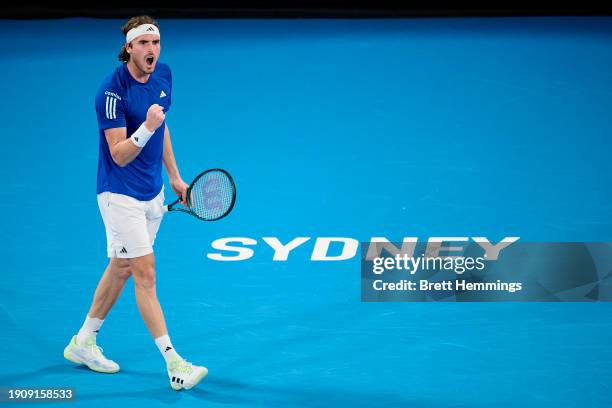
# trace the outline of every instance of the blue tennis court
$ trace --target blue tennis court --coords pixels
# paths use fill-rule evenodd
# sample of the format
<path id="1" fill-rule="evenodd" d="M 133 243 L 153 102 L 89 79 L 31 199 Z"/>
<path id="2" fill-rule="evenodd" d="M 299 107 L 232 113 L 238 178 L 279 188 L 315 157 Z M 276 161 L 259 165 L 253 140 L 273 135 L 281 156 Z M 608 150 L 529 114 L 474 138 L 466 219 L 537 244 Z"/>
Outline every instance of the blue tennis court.
<path id="1" fill-rule="evenodd" d="M 524 241 L 612 241 L 612 18 L 597 17 L 360 20 L 161 20 L 162 58 L 173 70 L 173 105 L 167 118 L 181 175 L 188 182 L 203 169 L 221 167 L 233 173 L 238 191 L 236 207 L 227 218 L 208 224 L 180 214 L 166 214 L 155 244 L 158 293 L 175 347 L 187 360 L 206 365 L 211 373 L 196 389 L 178 393 L 170 389 L 163 361 L 138 312 L 131 281 L 106 320 L 97 340 L 107 355 L 122 365 L 121 373 L 103 376 L 65 361 L 62 348 L 79 329 L 107 260 L 104 230 L 95 197 L 98 145 L 94 97 L 101 80 L 119 64 L 116 57 L 122 43 L 121 20 L 78 19 L 0 22 L 2 145 L 0 204 L 3 236 L 0 290 L 0 387 L 74 387 L 77 401 L 61 404 L 79 406 L 334 407 L 609 407 L 612 394 L 612 304 L 602 303 L 361 303 L 359 257 L 343 262 L 311 262 L 315 237 L 349 237 L 363 241 L 373 237 L 483 236 L 493 240 L 516 235 Z M 257 240 L 251 260 L 221 263 L 207 258 L 213 240 L 224 237 L 248 237 Z M 296 237 L 312 237 L 281 263 L 261 238 L 276 237 L 284 243 Z"/>

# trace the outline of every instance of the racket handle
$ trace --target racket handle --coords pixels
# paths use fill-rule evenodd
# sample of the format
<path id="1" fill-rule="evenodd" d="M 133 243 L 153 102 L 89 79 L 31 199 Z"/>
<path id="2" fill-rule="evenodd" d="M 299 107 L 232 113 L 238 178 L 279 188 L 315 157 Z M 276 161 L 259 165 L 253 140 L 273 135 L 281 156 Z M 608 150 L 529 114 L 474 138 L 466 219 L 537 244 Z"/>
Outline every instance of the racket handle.
<path id="1" fill-rule="evenodd" d="M 174 210 L 174 206 L 178 204 L 179 202 L 178 198 L 177 200 L 172 203 L 168 205 L 164 205 L 165 211 L 166 212 L 172 211 Z"/>

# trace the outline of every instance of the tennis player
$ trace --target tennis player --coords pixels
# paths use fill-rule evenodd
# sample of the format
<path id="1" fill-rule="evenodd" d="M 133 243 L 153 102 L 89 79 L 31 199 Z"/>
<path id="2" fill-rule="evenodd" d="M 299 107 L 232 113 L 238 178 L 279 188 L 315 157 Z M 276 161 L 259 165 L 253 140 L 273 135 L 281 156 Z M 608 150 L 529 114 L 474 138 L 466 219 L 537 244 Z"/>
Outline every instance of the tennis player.
<path id="1" fill-rule="evenodd" d="M 92 303 L 82 327 L 64 350 L 64 357 L 73 362 L 83 364 L 96 372 L 115 373 L 121 369 L 117 363 L 105 357 L 96 342 L 96 337 L 109 311 L 119 296 L 128 278 L 133 275 L 137 303 L 140 313 L 166 362 L 171 387 L 176 390 L 192 388 L 208 374 L 208 368 L 191 364 L 179 356 L 169 338 L 163 312 L 156 295 L 156 276 L 153 244 L 164 214 L 164 194 L 162 174 L 163 162 L 172 188 L 184 204 L 187 185 L 179 174 L 172 148 L 169 129 L 165 120 L 172 101 L 172 79 L 169 67 L 159 62 L 160 50 L 160 32 L 158 23 L 149 16 L 138 16 L 130 19 L 122 28 L 126 38 L 118 59 L 125 62 L 104 80 L 95 98 L 95 104 L 99 129 L 99 157 L 97 183 L 97 200 L 106 231 L 108 257 L 110 261 L 99 282 Z"/>

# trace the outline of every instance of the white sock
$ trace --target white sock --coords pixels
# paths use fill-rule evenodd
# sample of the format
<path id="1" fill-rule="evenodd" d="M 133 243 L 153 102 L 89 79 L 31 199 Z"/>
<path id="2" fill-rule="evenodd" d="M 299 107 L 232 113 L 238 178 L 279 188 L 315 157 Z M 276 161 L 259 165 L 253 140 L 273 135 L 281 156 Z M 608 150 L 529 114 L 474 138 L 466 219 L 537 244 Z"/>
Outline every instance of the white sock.
<path id="1" fill-rule="evenodd" d="M 85 340 L 93 335 L 94 339 L 95 339 L 104 321 L 100 319 L 96 318 L 91 318 L 87 316 L 82 326 L 77 335 L 77 344 L 84 344 Z"/>
<path id="2" fill-rule="evenodd" d="M 159 350 L 167 363 L 171 360 L 176 359 L 180 359 L 181 358 L 177 353 L 171 343 L 169 336 L 166 334 L 155 339 L 155 342 Z"/>

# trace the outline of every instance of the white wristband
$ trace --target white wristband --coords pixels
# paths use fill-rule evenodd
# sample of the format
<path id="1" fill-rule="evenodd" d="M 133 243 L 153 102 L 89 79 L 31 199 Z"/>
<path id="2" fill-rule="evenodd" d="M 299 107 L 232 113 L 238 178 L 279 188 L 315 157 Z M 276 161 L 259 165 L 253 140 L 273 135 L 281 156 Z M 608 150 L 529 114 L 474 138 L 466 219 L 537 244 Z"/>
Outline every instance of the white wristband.
<path id="1" fill-rule="evenodd" d="M 130 139 L 137 147 L 143 148 L 155 132 L 150 132 L 145 126 L 144 121 L 139 128 L 131 135 Z"/>

